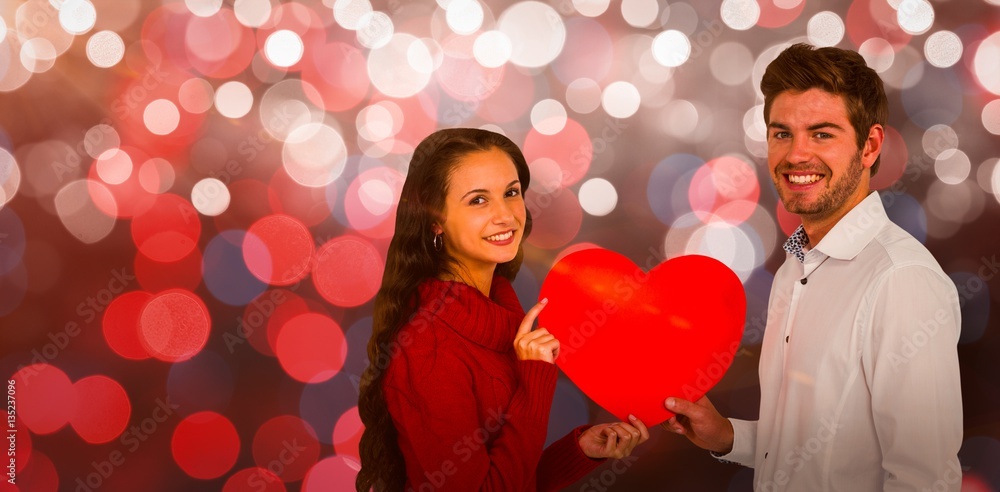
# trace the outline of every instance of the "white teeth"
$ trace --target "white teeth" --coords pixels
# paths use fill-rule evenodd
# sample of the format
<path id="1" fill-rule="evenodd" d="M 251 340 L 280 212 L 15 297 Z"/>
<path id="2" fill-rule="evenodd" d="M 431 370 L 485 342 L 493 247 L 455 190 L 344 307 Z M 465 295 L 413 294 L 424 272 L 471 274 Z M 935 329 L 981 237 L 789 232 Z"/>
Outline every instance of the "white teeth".
<path id="1" fill-rule="evenodd" d="M 504 241 L 509 239 L 513 236 L 513 231 L 508 231 L 507 233 L 490 236 L 486 238 L 489 241 L 497 242 L 498 241 Z"/>
<path id="2" fill-rule="evenodd" d="M 798 175 L 788 175 L 788 178 L 791 183 L 798 184 L 810 184 L 819 180 L 823 177 L 819 175 L 814 174 L 810 175 L 806 175 L 802 176 Z"/>

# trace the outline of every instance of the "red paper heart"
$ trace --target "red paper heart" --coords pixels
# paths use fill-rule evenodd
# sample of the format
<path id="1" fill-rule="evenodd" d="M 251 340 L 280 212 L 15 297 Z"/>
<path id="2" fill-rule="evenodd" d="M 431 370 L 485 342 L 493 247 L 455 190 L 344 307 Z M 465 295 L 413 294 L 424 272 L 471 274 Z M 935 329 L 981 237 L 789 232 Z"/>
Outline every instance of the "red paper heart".
<path id="1" fill-rule="evenodd" d="M 740 280 L 727 266 L 712 258 L 694 255 L 675 258 L 662 263 L 646 273 L 627 258 L 610 250 L 590 249 L 569 254 L 552 267 L 542 287 L 539 298 L 548 298 L 549 303 L 539 316 L 539 326 L 547 328 L 560 342 L 560 352 L 555 362 L 584 393 L 622 421 L 631 413 L 650 427 L 674 416 L 663 407 L 665 398 L 675 396 L 694 401 L 701 397 L 719 381 L 730 365 L 741 340 L 745 316 L 745 295 Z"/>

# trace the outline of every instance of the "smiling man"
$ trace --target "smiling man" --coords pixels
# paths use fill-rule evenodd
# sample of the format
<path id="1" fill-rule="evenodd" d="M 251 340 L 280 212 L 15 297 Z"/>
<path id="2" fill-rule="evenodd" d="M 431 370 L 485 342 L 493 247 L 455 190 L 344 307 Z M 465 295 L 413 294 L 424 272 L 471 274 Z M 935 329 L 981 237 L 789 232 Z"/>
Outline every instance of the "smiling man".
<path id="1" fill-rule="evenodd" d="M 801 218 L 802 224 L 785 243 L 787 259 L 774 276 L 759 369 L 761 396 L 759 421 L 722 418 L 707 398 L 694 402 L 668 397 L 666 406 L 678 415 L 663 425 L 722 459 L 755 468 L 755 491 L 893 491 L 960 491 L 962 475 L 957 456 L 962 440 L 962 400 L 956 347 L 961 323 L 956 288 L 924 246 L 888 219 L 878 194 L 870 191 L 870 178 L 878 169 L 888 109 L 882 81 L 857 52 L 798 44 L 787 48 L 768 66 L 761 83 L 768 134 L 768 169 L 785 209 Z"/>

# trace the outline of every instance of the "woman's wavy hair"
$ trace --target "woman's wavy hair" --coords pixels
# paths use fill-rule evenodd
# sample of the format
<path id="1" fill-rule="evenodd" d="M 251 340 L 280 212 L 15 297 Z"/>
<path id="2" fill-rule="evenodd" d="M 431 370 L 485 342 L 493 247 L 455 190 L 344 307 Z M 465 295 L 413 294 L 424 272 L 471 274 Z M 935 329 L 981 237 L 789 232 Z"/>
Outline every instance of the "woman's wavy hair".
<path id="1" fill-rule="evenodd" d="M 396 337 L 401 328 L 413 318 L 419 305 L 418 285 L 425 279 L 438 277 L 458 266 L 445 249 L 437 251 L 433 245 L 434 238 L 433 225 L 441 220 L 451 173 L 467 154 L 498 149 L 506 153 L 515 165 L 523 194 L 529 184 L 529 169 L 521 151 L 510 139 L 497 133 L 478 129 L 458 128 L 440 130 L 425 138 L 415 149 L 402 190 L 397 210 L 394 234 L 389 246 L 382 283 L 374 302 L 373 333 L 368 345 L 369 365 L 362 376 L 358 409 L 365 429 L 360 442 L 361 469 L 356 480 L 357 491 L 403 491 L 406 480 L 406 468 L 398 442 L 398 433 L 388 411 L 383 388 L 384 376 L 393 356 L 397 354 Z M 496 273 L 512 281 L 519 269 L 523 258 L 523 248 L 519 247 L 515 259 L 497 266 Z M 530 233 L 532 221 L 527 209 L 522 240 Z"/>

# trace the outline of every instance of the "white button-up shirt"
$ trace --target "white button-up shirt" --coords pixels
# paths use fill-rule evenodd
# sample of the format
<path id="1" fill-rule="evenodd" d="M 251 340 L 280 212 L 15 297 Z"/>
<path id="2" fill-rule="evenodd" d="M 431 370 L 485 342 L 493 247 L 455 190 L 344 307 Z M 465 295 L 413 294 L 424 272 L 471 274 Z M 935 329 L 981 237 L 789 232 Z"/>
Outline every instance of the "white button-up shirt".
<path id="1" fill-rule="evenodd" d="M 735 432 L 733 451 L 719 458 L 754 467 L 756 491 L 960 491 L 961 471 L 957 456 L 963 438 L 962 406 L 957 347 L 960 329 L 960 310 L 956 287 L 923 245 L 888 219 L 878 194 L 873 192 L 834 226 L 821 242 L 805 252 L 803 262 L 790 254 L 773 279 L 759 369 L 761 404 L 758 422 L 731 419 Z"/>

